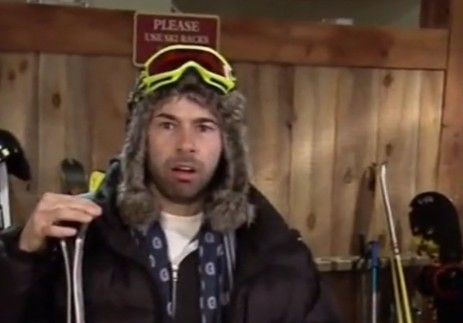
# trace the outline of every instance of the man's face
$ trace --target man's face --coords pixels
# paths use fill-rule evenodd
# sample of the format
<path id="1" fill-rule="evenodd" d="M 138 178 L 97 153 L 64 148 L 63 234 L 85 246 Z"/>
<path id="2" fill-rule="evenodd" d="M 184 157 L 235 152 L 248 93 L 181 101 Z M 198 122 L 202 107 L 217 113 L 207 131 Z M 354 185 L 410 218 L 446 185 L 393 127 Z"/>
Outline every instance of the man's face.
<path id="1" fill-rule="evenodd" d="M 148 143 L 149 167 L 154 183 L 161 194 L 166 198 L 174 203 L 185 204 L 195 202 L 201 197 L 215 172 L 222 152 L 222 136 L 218 121 L 211 111 L 212 107 L 204 107 L 184 97 L 177 97 L 170 100 L 154 112 L 148 131 Z"/>

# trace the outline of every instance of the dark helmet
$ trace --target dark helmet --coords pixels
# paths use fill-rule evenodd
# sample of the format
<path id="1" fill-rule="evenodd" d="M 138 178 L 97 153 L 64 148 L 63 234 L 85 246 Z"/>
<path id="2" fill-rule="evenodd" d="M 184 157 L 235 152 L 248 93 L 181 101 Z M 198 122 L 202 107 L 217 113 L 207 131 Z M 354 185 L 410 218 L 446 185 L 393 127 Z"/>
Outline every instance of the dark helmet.
<path id="1" fill-rule="evenodd" d="M 30 180 L 30 168 L 23 151 L 18 141 L 14 135 L 9 132 L 5 130 L 0 129 L 0 163 L 6 162 L 8 173 L 13 175 L 24 181 Z"/>

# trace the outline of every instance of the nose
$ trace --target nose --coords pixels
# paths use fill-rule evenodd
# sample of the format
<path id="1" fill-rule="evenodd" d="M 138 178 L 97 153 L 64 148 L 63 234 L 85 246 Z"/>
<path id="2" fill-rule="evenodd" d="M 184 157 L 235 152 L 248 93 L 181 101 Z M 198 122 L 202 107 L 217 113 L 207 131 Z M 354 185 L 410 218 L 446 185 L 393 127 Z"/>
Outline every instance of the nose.
<path id="1" fill-rule="evenodd" d="M 184 128 L 179 132 L 179 136 L 178 140 L 177 147 L 178 152 L 185 153 L 192 153 L 196 152 L 197 148 L 196 147 L 196 141 L 194 137 L 194 132 L 189 129 Z"/>

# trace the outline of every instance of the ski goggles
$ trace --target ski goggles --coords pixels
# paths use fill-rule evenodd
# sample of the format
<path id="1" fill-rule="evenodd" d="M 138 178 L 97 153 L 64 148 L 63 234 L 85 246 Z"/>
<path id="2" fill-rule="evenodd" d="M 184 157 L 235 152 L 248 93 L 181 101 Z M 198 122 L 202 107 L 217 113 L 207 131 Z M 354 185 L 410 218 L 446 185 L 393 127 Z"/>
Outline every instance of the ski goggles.
<path id="1" fill-rule="evenodd" d="M 145 95 L 149 95 L 161 87 L 178 82 L 187 71 L 194 70 L 201 78 L 206 83 L 219 91 L 223 94 L 227 94 L 235 88 L 236 84 L 236 80 L 232 73 L 232 67 L 219 53 L 209 47 L 192 45 L 174 45 L 163 48 L 147 60 L 141 73 L 141 85 Z"/>

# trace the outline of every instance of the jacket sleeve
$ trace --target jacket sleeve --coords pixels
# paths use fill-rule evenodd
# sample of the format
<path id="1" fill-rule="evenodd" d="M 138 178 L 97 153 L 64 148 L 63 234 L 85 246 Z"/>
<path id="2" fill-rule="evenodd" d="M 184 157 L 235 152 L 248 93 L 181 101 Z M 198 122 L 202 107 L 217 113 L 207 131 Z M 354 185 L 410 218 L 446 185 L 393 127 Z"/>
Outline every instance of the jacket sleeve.
<path id="1" fill-rule="evenodd" d="M 50 304 L 51 304 L 52 292 L 50 275 L 55 262 L 53 253 L 50 249 L 39 254 L 35 253 L 29 253 L 19 250 L 18 245 L 21 228 L 11 228 L 0 233 L 0 322 L 5 323 L 30 322 L 48 322 L 51 311 Z"/>
<path id="2" fill-rule="evenodd" d="M 309 304 L 304 307 L 306 308 L 303 323 L 338 323 L 342 322 L 340 316 L 331 296 L 328 286 L 324 284 L 313 257 L 310 249 L 299 239 L 299 246 L 302 250 L 301 254 L 305 254 L 304 259 L 301 263 L 300 267 L 303 273 L 304 280 L 303 286 L 294 286 L 294 290 L 301 289 L 306 291 L 302 293 L 310 295 L 308 298 Z M 295 300 L 293 304 L 297 303 Z"/>
<path id="3" fill-rule="evenodd" d="M 339 313 L 335 307 L 329 292 L 321 280 L 319 286 L 320 286 L 318 298 L 306 317 L 304 323 L 338 323 L 342 322 Z"/>

